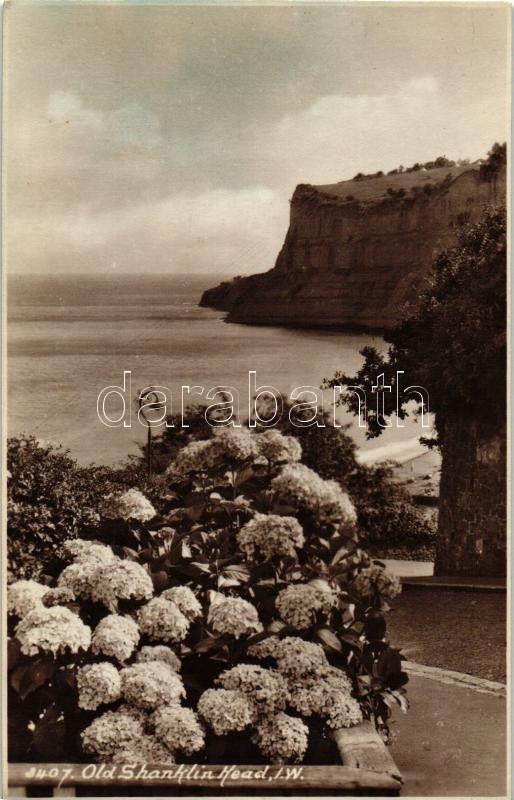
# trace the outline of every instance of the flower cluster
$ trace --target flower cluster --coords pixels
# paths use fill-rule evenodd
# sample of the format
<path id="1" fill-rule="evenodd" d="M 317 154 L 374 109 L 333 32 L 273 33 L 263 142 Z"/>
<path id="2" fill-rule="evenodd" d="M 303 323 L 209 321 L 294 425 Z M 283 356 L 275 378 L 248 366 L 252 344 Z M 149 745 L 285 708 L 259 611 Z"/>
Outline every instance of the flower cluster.
<path id="1" fill-rule="evenodd" d="M 165 599 L 174 602 L 185 617 L 191 622 L 198 618 L 202 613 L 202 607 L 194 593 L 189 587 L 183 586 L 177 586 L 164 591 L 160 596 Z"/>
<path id="2" fill-rule="evenodd" d="M 191 474 L 199 472 L 205 471 L 214 466 L 213 453 L 210 439 L 205 440 L 193 441 L 180 450 L 175 459 L 169 467 L 166 473 L 174 477 L 186 477 Z"/>
<path id="3" fill-rule="evenodd" d="M 257 512 L 254 517 L 241 528 L 237 536 L 239 547 L 249 558 L 254 558 L 257 553 L 266 559 L 275 556 L 297 558 L 297 548 L 303 547 L 304 541 L 303 529 L 295 517 L 262 514 Z"/>
<path id="4" fill-rule="evenodd" d="M 93 633 L 91 644 L 92 652 L 96 654 L 102 654 L 109 657 L 114 658 L 123 663 L 131 656 L 139 641 L 140 636 L 138 628 L 136 624 L 132 618 L 125 616 L 111 614 L 100 620 Z"/>
<path id="5" fill-rule="evenodd" d="M 176 762 L 174 756 L 163 743 L 158 740 L 154 735 L 148 734 L 142 734 L 128 744 L 124 744 L 117 749 L 109 758 L 104 759 L 112 763 L 141 765 L 154 764 L 172 764 Z"/>
<path id="6" fill-rule="evenodd" d="M 273 635 L 248 647 L 247 652 L 250 657 L 258 659 L 267 659 L 276 657 L 276 655 L 281 643 L 277 636 Z"/>
<path id="7" fill-rule="evenodd" d="M 255 732 L 252 736 L 252 740 L 259 748 L 264 756 L 268 758 L 274 764 L 281 764 L 295 762 L 301 762 L 308 746 L 308 727 L 299 719 L 281 712 L 276 715 L 266 719 L 256 726 Z"/>
<path id="8" fill-rule="evenodd" d="M 256 440 L 259 455 L 263 457 L 269 464 L 290 463 L 300 461 L 302 453 L 301 445 L 296 438 L 289 436 L 285 436 L 277 430 L 269 429 L 257 435 Z"/>
<path id="9" fill-rule="evenodd" d="M 65 549 L 75 560 L 61 572 L 58 581 L 58 587 L 68 589 L 78 598 L 87 598 L 101 602 L 111 611 L 117 611 L 118 600 L 132 599 L 136 600 L 149 599 L 153 594 L 153 585 L 150 577 L 144 568 L 136 562 L 120 559 L 106 546 L 78 539 L 65 542 Z"/>
<path id="10" fill-rule="evenodd" d="M 259 620 L 257 609 L 250 603 L 240 598 L 227 597 L 222 599 L 216 599 L 210 604 L 207 621 L 214 633 L 230 635 L 237 639 L 241 636 L 254 633 L 258 633 L 262 631 L 262 625 Z"/>
<path id="11" fill-rule="evenodd" d="M 78 707 L 88 710 L 94 710 L 104 704 L 109 704 L 119 699 L 121 695 L 121 676 L 117 669 L 108 662 L 101 662 L 81 667 L 77 673 L 77 685 L 79 694 Z"/>
<path id="12" fill-rule="evenodd" d="M 171 751 L 181 750 L 187 755 L 191 755 L 204 747 L 205 741 L 205 732 L 197 716 L 191 709 L 176 704 L 165 706 L 154 712 L 152 720 L 155 727 L 155 735 Z"/>
<path id="13" fill-rule="evenodd" d="M 138 744 L 144 735 L 143 723 L 134 715 L 130 713 L 125 709 L 114 711 L 108 711 L 97 717 L 93 721 L 82 733 L 82 747 L 85 753 L 97 755 L 102 760 L 111 760 L 116 751 L 131 750 L 137 749 Z"/>
<path id="14" fill-rule="evenodd" d="M 220 689 L 208 689 L 200 697 L 197 708 L 198 712 L 216 734 L 221 736 L 233 731 L 241 731 L 254 722 L 256 717 L 256 707 L 244 693 L 238 690 Z"/>
<path id="15" fill-rule="evenodd" d="M 356 520 L 356 512 L 350 497 L 343 491 L 338 483 L 332 480 L 324 480 L 315 472 L 303 464 L 294 463 L 286 465 L 272 481 L 271 485 L 277 497 L 283 502 L 311 512 L 320 523 L 343 523 L 354 524 Z"/>
<path id="16" fill-rule="evenodd" d="M 213 434 L 209 439 L 191 442 L 179 451 L 175 459 L 168 469 L 168 474 L 177 477 L 186 477 L 194 473 L 204 472 L 216 467 L 227 466 L 227 464 L 240 466 L 248 462 L 252 462 L 258 458 L 259 454 L 257 439 L 247 428 L 225 427 L 213 427 Z"/>
<path id="17" fill-rule="evenodd" d="M 354 579 L 352 585 L 352 590 L 357 594 L 367 599 L 373 599 L 377 597 L 392 601 L 397 595 L 401 593 L 401 584 L 399 578 L 378 565 L 372 565 L 361 570 Z"/>
<path id="18" fill-rule="evenodd" d="M 96 574 L 103 564 L 93 559 L 89 560 L 84 560 L 78 560 L 66 567 L 61 573 L 58 579 L 58 587 L 70 590 L 76 598 L 89 598 Z"/>
<path id="19" fill-rule="evenodd" d="M 80 618 L 66 607 L 56 606 L 49 608 L 40 605 L 27 613 L 16 627 L 16 637 L 20 644 L 22 653 L 30 656 L 35 655 L 39 652 L 51 653 L 55 656 L 66 651 L 76 653 L 81 649 L 85 650 L 89 648 L 91 640 L 91 629 L 82 622 Z"/>
<path id="20" fill-rule="evenodd" d="M 239 464 L 253 460 L 257 457 L 259 453 L 255 435 L 254 435 L 245 427 L 238 428 L 232 427 L 218 427 L 213 429 L 213 436 L 211 439 L 212 446 L 216 463 L 236 462 Z"/>
<path id="21" fill-rule="evenodd" d="M 143 646 L 136 656 L 136 661 L 139 663 L 143 663 L 151 661 L 161 661 L 165 663 L 176 672 L 180 672 L 181 666 L 181 662 L 177 655 L 168 647 L 164 645 L 158 645 L 154 646 Z"/>
<path id="22" fill-rule="evenodd" d="M 175 603 L 162 597 L 152 599 L 152 600 L 140 608 L 137 614 L 137 619 L 141 632 L 147 635 L 151 640 L 169 642 L 180 642 L 186 637 L 189 629 L 190 623 Z"/>
<path id="23" fill-rule="evenodd" d="M 105 498 L 105 502 L 103 512 L 106 517 L 112 519 L 134 520 L 142 522 L 147 522 L 156 516 L 156 510 L 148 499 L 136 488 L 132 488 L 118 495 L 111 495 Z"/>
<path id="24" fill-rule="evenodd" d="M 309 716 L 316 714 L 328 720 L 351 712 L 356 702 L 351 696 L 351 684 L 342 672 L 340 680 L 334 675 L 327 674 L 325 678 L 311 677 L 302 679 L 290 684 L 291 694 L 290 705 L 303 716 Z M 350 722 L 343 727 L 355 724 Z M 344 711 L 348 707 L 348 712 Z"/>
<path id="25" fill-rule="evenodd" d="M 185 690 L 181 678 L 168 664 L 162 661 L 141 662 L 125 668 L 121 672 L 121 692 L 124 698 L 128 703 L 145 710 L 154 710 L 160 705 L 178 703 L 185 694 Z"/>
<path id="26" fill-rule="evenodd" d="M 325 653 L 322 647 L 315 643 L 303 640 L 298 637 L 287 637 L 277 643 L 274 655 L 277 662 L 279 672 L 287 678 L 293 680 L 310 676 L 318 679 L 328 666 Z"/>
<path id="27" fill-rule="evenodd" d="M 76 539 L 66 540 L 63 544 L 63 550 L 66 556 L 76 562 L 81 563 L 93 561 L 100 563 L 108 563 L 116 559 L 116 557 L 111 548 L 96 542 L 78 538 Z"/>
<path id="28" fill-rule="evenodd" d="M 64 605 L 72 602 L 75 600 L 75 596 L 72 590 L 67 587 L 55 587 L 50 589 L 43 595 L 42 600 L 43 606 L 50 607 L 57 605 Z"/>
<path id="29" fill-rule="evenodd" d="M 357 701 L 349 695 L 343 692 L 335 692 L 332 696 L 332 702 L 325 719 L 328 726 L 333 729 L 352 727 L 362 722 L 363 718 L 361 707 Z"/>
<path id="30" fill-rule="evenodd" d="M 259 714 L 269 714 L 286 707 L 289 699 L 288 685 L 284 677 L 277 671 L 257 666 L 245 664 L 241 664 L 221 673 L 217 681 L 218 685 L 225 689 L 240 690 L 254 704 Z"/>
<path id="31" fill-rule="evenodd" d="M 330 589 L 324 590 L 308 583 L 306 584 L 291 584 L 281 591 L 277 597 L 275 603 L 276 608 L 283 621 L 299 630 L 304 630 L 313 625 L 319 613 L 328 614 L 337 602 L 337 597 Z"/>
<path id="32" fill-rule="evenodd" d="M 33 580 L 19 580 L 9 585 L 7 594 L 8 608 L 8 613 L 16 616 L 22 618 L 30 611 L 40 606 L 42 598 L 48 591 L 48 586 L 43 585 Z"/>
<path id="33" fill-rule="evenodd" d="M 110 611 L 115 612 L 118 607 L 118 600 L 142 600 L 151 598 L 153 594 L 153 583 L 147 571 L 139 564 L 133 561 L 117 559 L 107 565 L 98 568 L 92 577 L 92 583 L 90 587 L 90 596 L 93 601 L 102 602 Z"/>

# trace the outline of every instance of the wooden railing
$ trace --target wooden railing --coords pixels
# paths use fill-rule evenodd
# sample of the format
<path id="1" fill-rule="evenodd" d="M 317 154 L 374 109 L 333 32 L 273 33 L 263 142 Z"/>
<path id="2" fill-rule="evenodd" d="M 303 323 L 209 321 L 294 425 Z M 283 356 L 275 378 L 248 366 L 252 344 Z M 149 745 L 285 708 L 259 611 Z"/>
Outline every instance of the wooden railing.
<path id="1" fill-rule="evenodd" d="M 152 789 L 162 788 L 162 796 L 222 795 L 242 791 L 248 794 L 264 795 L 272 793 L 299 795 L 325 793 L 341 795 L 366 795 L 399 796 L 402 778 L 388 750 L 369 721 L 353 728 L 337 730 L 334 736 L 343 764 L 330 766 L 274 766 L 238 765 L 228 766 L 160 764 L 131 767 L 127 765 L 57 764 L 30 764 L 14 763 L 9 765 L 9 798 L 28 796 L 27 792 L 36 797 L 38 787 L 48 787 L 55 797 L 74 797 L 79 786 L 81 796 L 94 796 L 94 787 L 117 789 L 117 796 L 126 797 L 131 788 Z"/>

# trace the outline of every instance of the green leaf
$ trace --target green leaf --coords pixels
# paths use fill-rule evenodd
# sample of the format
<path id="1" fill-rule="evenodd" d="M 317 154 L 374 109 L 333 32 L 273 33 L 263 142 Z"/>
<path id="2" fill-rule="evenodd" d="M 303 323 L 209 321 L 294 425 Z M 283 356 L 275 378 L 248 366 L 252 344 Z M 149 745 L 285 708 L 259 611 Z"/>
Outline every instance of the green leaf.
<path id="1" fill-rule="evenodd" d="M 55 662 L 50 659 L 41 659 L 30 664 L 24 673 L 20 682 L 19 693 L 22 700 L 25 700 L 28 695 L 48 682 L 53 676 L 55 669 Z"/>
<path id="2" fill-rule="evenodd" d="M 218 647 L 222 644 L 221 638 L 216 636 L 210 636 L 201 640 L 193 647 L 193 651 L 198 654 L 201 653 L 205 653 Z"/>
<path id="3" fill-rule="evenodd" d="M 8 641 L 8 672 L 14 669 L 18 663 L 21 657 L 21 646 L 16 638 L 10 638 Z"/>
<path id="4" fill-rule="evenodd" d="M 342 652 L 342 646 L 340 641 L 336 635 L 328 628 L 324 627 L 316 630 L 315 635 L 327 650 L 338 653 Z"/>
<path id="5" fill-rule="evenodd" d="M 42 718 L 36 724 L 33 736 L 33 747 L 35 752 L 42 760 L 47 761 L 58 760 L 63 751 L 65 742 L 66 730 L 64 719 L 59 719 L 60 714 L 53 706 L 49 706 L 46 710 Z"/>

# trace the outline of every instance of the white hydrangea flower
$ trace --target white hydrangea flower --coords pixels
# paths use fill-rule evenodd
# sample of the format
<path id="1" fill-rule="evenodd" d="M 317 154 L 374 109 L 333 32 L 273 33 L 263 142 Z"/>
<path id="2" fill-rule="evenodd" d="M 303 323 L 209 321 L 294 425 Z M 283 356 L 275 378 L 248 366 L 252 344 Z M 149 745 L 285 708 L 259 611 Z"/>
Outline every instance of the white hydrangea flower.
<path id="1" fill-rule="evenodd" d="M 291 698 L 290 705 L 303 716 L 310 716 L 316 714 L 327 720 L 330 727 L 349 727 L 349 725 L 331 723 L 343 714 L 347 714 L 349 720 L 355 709 L 355 701 L 351 696 L 352 685 L 347 675 L 340 670 L 328 666 L 317 675 L 312 674 L 308 677 L 296 680 L 290 683 Z M 358 713 L 363 719 L 357 702 Z"/>
<path id="2" fill-rule="evenodd" d="M 98 571 L 104 564 L 94 559 L 88 560 L 86 558 L 83 560 L 77 560 L 65 568 L 61 573 L 57 582 L 59 588 L 67 588 L 72 592 L 76 598 L 89 598 L 94 584 L 95 577 Z"/>
<path id="3" fill-rule="evenodd" d="M 181 449 L 168 469 L 168 474 L 182 476 L 209 470 L 215 467 L 228 466 L 228 462 L 236 462 L 240 464 L 257 459 L 258 453 L 255 438 L 247 428 L 215 427 L 212 435 L 208 440 L 193 441 Z"/>
<path id="4" fill-rule="evenodd" d="M 197 708 L 199 714 L 209 725 L 217 736 L 222 736 L 234 731 L 242 731 L 248 726 L 254 723 L 257 715 L 257 708 L 247 696 L 239 690 L 219 689 L 208 689 L 200 697 Z"/>
<path id="5" fill-rule="evenodd" d="M 151 717 L 150 713 L 129 703 L 123 702 L 117 709 L 118 712 L 130 716 L 140 723 L 144 731 L 148 731 L 151 727 Z"/>
<path id="6" fill-rule="evenodd" d="M 318 644 L 304 640 L 298 637 L 286 637 L 277 644 L 275 654 L 279 672 L 289 679 L 298 679 L 309 675 L 319 677 L 328 665 L 327 659 L 323 648 Z"/>
<path id="7" fill-rule="evenodd" d="M 351 587 L 352 590 L 363 597 L 369 599 L 374 599 L 377 595 L 381 598 L 388 600 L 393 600 L 397 595 L 401 593 L 401 583 L 398 577 L 378 565 L 372 565 L 361 570 L 353 580 Z"/>
<path id="8" fill-rule="evenodd" d="M 250 657 L 259 659 L 276 658 L 277 653 L 281 643 L 278 637 L 274 635 L 252 645 L 247 649 L 247 653 Z"/>
<path id="9" fill-rule="evenodd" d="M 109 546 L 95 542 L 78 538 L 67 540 L 63 543 L 63 548 L 66 555 L 70 558 L 79 563 L 95 561 L 101 563 L 108 563 L 113 561 L 117 558 Z"/>
<path id="10" fill-rule="evenodd" d="M 164 591 L 160 596 L 167 600 L 174 602 L 179 609 L 189 621 L 193 621 L 202 615 L 202 607 L 191 588 L 184 586 L 176 586 Z"/>
<path id="11" fill-rule="evenodd" d="M 289 699 L 289 694 L 287 682 L 281 674 L 275 670 L 270 670 L 259 666 L 244 664 L 240 664 L 221 673 L 216 683 L 224 689 L 238 690 L 244 693 L 255 706 L 260 714 L 268 714 L 285 708 Z"/>
<path id="12" fill-rule="evenodd" d="M 326 723 L 330 728 L 335 729 L 351 727 L 359 724 L 363 719 L 362 710 L 358 702 L 354 698 L 343 692 L 336 692 L 333 697 L 333 701 L 325 717 Z"/>
<path id="13" fill-rule="evenodd" d="M 142 522 L 147 522 L 155 517 L 157 513 L 151 502 L 147 499 L 141 491 L 135 488 L 132 488 L 118 495 L 108 495 L 105 499 L 103 511 L 104 515 L 111 519 L 136 520 Z"/>
<path id="14" fill-rule="evenodd" d="M 177 453 L 174 460 L 167 469 L 167 474 L 173 476 L 180 476 L 185 477 L 190 474 L 205 471 L 214 466 L 214 453 L 210 439 L 207 440 L 191 441 Z"/>
<path id="15" fill-rule="evenodd" d="M 238 639 L 243 635 L 261 632 L 263 629 L 258 617 L 257 609 L 250 603 L 240 598 L 227 597 L 222 600 L 217 598 L 210 606 L 207 621 L 214 633 L 231 635 Z"/>
<path id="16" fill-rule="evenodd" d="M 155 764 L 174 764 L 175 760 L 174 756 L 164 744 L 157 739 L 154 735 L 148 734 L 144 734 L 129 744 L 125 744 L 114 752 L 112 756 L 108 759 L 109 763 L 142 765 Z"/>
<path id="17" fill-rule="evenodd" d="M 286 436 L 274 429 L 269 429 L 257 435 L 256 440 L 259 454 L 271 464 L 299 462 L 301 458 L 302 452 L 301 446 L 298 440 L 291 436 Z"/>
<path id="18" fill-rule="evenodd" d="M 214 427 L 211 441 L 219 463 L 223 463 L 226 460 L 235 461 L 241 463 L 255 459 L 259 454 L 256 438 L 247 428 L 243 427 L 237 428 L 230 426 L 223 427 Z"/>
<path id="19" fill-rule="evenodd" d="M 256 513 L 254 517 L 241 528 L 237 535 L 238 545 L 248 558 L 254 558 L 257 553 L 266 558 L 272 558 L 273 556 L 292 557 L 296 558 L 297 554 L 296 548 L 302 547 L 305 541 L 302 527 L 294 517 Z"/>
<path id="20" fill-rule="evenodd" d="M 92 583 L 90 589 L 90 596 L 92 600 L 101 602 L 112 612 L 117 611 L 119 600 L 143 600 L 151 598 L 153 594 L 153 583 L 147 571 L 139 564 L 133 561 L 119 559 L 107 565 L 99 567 L 92 577 Z"/>
<path id="21" fill-rule="evenodd" d="M 139 663 L 144 663 L 150 661 L 162 661 L 170 666 L 175 672 L 179 673 L 181 668 L 181 662 L 177 655 L 168 647 L 164 645 L 158 645 L 154 646 L 143 646 L 136 656 L 136 661 Z"/>
<path id="22" fill-rule="evenodd" d="M 131 617 L 112 614 L 105 617 L 99 622 L 93 633 L 91 644 L 92 652 L 96 654 L 102 654 L 109 657 L 114 658 L 123 663 L 131 656 L 139 641 L 140 636 L 138 627 Z"/>
<path id="23" fill-rule="evenodd" d="M 291 584 L 279 593 L 275 601 L 276 608 L 283 621 L 299 630 L 304 630 L 313 625 L 316 620 L 318 613 L 328 614 L 337 602 L 337 596 L 329 589 L 323 590 L 313 585 L 307 584 Z"/>
<path id="24" fill-rule="evenodd" d="M 89 648 L 91 640 L 91 629 L 75 614 L 66 607 L 56 606 L 48 609 L 41 605 L 26 614 L 16 628 L 16 637 L 20 643 L 22 652 L 30 656 L 35 655 L 39 652 L 51 653 L 55 656 L 67 652 L 76 653 L 81 649 L 85 650 Z"/>
<path id="25" fill-rule="evenodd" d="M 153 723 L 155 727 L 155 736 L 172 751 L 180 750 L 187 755 L 191 755 L 204 747 L 205 741 L 205 732 L 197 716 L 191 709 L 175 704 L 157 709 L 153 715 Z"/>
<path id="26" fill-rule="evenodd" d="M 270 760 L 272 764 L 301 763 L 307 748 L 309 731 L 306 725 L 298 718 L 280 712 L 276 716 L 266 719 L 256 726 L 256 730 L 252 736 L 252 741 L 257 745 L 264 756 Z"/>
<path id="27" fill-rule="evenodd" d="M 19 580 L 8 585 L 7 590 L 7 597 L 8 613 L 13 614 L 20 618 L 22 618 L 30 611 L 41 606 L 41 601 L 43 597 L 48 591 L 49 587 L 41 584 L 33 580 Z"/>
<path id="28" fill-rule="evenodd" d="M 56 587 L 48 590 L 42 597 L 42 602 L 44 606 L 49 607 L 73 602 L 75 600 L 75 596 L 72 590 L 67 587 Z"/>
<path id="29" fill-rule="evenodd" d="M 101 760 L 110 760 L 116 752 L 127 748 L 132 749 L 137 742 L 144 736 L 143 724 L 133 715 L 121 710 L 108 711 L 97 717 L 93 721 L 81 734 L 82 748 L 85 753 L 97 755 Z"/>
<path id="30" fill-rule="evenodd" d="M 153 599 L 138 610 L 137 615 L 140 630 L 154 641 L 175 642 L 181 642 L 187 635 L 190 624 L 189 620 L 185 617 L 174 602 L 158 597 Z"/>
<path id="31" fill-rule="evenodd" d="M 315 472 L 303 464 L 294 463 L 286 465 L 272 481 L 271 486 L 276 495 L 282 502 L 308 510 L 322 523 L 326 522 L 355 524 L 357 517 L 355 509 L 351 500 L 347 493 L 343 491 L 336 481 L 323 479 Z"/>
<path id="32" fill-rule="evenodd" d="M 121 677 L 117 669 L 110 662 L 102 662 L 83 666 L 77 672 L 77 683 L 79 695 L 78 706 L 83 709 L 94 710 L 104 704 L 109 704 L 119 699 L 121 695 Z"/>
<path id="33" fill-rule="evenodd" d="M 162 661 L 137 663 L 121 670 L 121 690 L 123 698 L 130 704 L 145 710 L 153 710 L 162 705 L 179 703 L 181 698 L 185 696 L 185 690 L 181 678 L 169 665 Z"/>

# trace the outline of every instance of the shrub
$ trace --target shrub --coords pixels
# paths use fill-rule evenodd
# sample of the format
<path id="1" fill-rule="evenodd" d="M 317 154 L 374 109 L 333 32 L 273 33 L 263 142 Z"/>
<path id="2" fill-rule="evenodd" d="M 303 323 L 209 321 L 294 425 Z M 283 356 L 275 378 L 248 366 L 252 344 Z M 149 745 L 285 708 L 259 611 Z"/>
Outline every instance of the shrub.
<path id="1" fill-rule="evenodd" d="M 272 449 L 263 434 L 221 429 L 207 443 L 206 459 L 190 460 L 187 451 L 198 443 L 191 441 L 178 454 L 164 481 L 174 497 L 166 517 L 121 519 L 143 537 L 144 545 L 117 554 L 111 547 L 80 539 L 71 540 L 62 548 L 68 564 L 49 591 L 32 581 L 11 584 L 9 603 L 9 681 L 11 725 L 16 734 L 10 738 L 11 759 L 76 761 L 90 755 L 102 761 L 179 760 L 215 746 L 218 760 L 234 758 L 216 734 L 236 731 L 251 757 L 286 763 L 304 759 L 309 726 L 320 724 L 326 729 L 359 723 L 363 716 L 372 719 L 386 736 L 391 701 L 405 707 L 402 685 L 407 679 L 386 640 L 383 614 L 401 586 L 359 548 L 351 501 L 340 486 L 299 470 L 297 483 L 290 484 L 287 471 L 298 467 L 298 447 L 276 431 Z M 397 665 L 386 674 L 377 669 L 369 682 L 370 665 L 377 659 Z M 128 506 L 122 501 L 106 504 L 120 513 Z M 264 536 L 266 559 L 261 559 L 259 543 Z M 136 507 L 148 509 L 148 498 L 141 499 Z M 284 482 L 292 491 L 281 492 Z"/>
<path id="2" fill-rule="evenodd" d="M 380 465 L 375 467 L 359 464 L 356 457 L 356 445 L 345 429 L 333 426 L 327 415 L 318 415 L 318 422 L 324 422 L 325 428 L 315 425 L 299 427 L 290 423 L 288 413 L 292 405 L 287 397 L 282 396 L 284 414 L 275 429 L 298 441 L 301 446 L 301 462 L 325 479 L 337 481 L 350 496 L 357 510 L 359 533 L 368 546 L 416 548 L 433 542 L 436 527 L 433 520 L 428 519 L 420 508 L 415 505 L 407 491 L 395 480 L 392 466 Z M 198 406 L 185 410 L 190 429 L 167 428 L 160 438 L 155 440 L 163 470 L 174 458 L 178 451 L 177 438 L 181 443 L 182 448 L 185 442 L 212 437 L 213 430 L 205 421 L 203 407 Z M 269 417 L 272 411 L 264 398 L 259 405 L 259 413 L 262 419 Z M 257 430 L 257 435 L 268 435 Z"/>
<path id="3" fill-rule="evenodd" d="M 39 443 L 34 436 L 20 436 L 9 439 L 7 445 L 8 482 L 7 486 L 8 508 L 8 572 L 10 578 L 40 577 L 43 571 L 51 571 L 59 562 L 61 542 L 79 534 L 86 537 L 92 536 L 98 528 L 100 521 L 98 506 L 109 487 L 116 489 L 133 481 L 137 469 L 117 470 L 107 467 L 79 467 L 66 451 Z"/>

